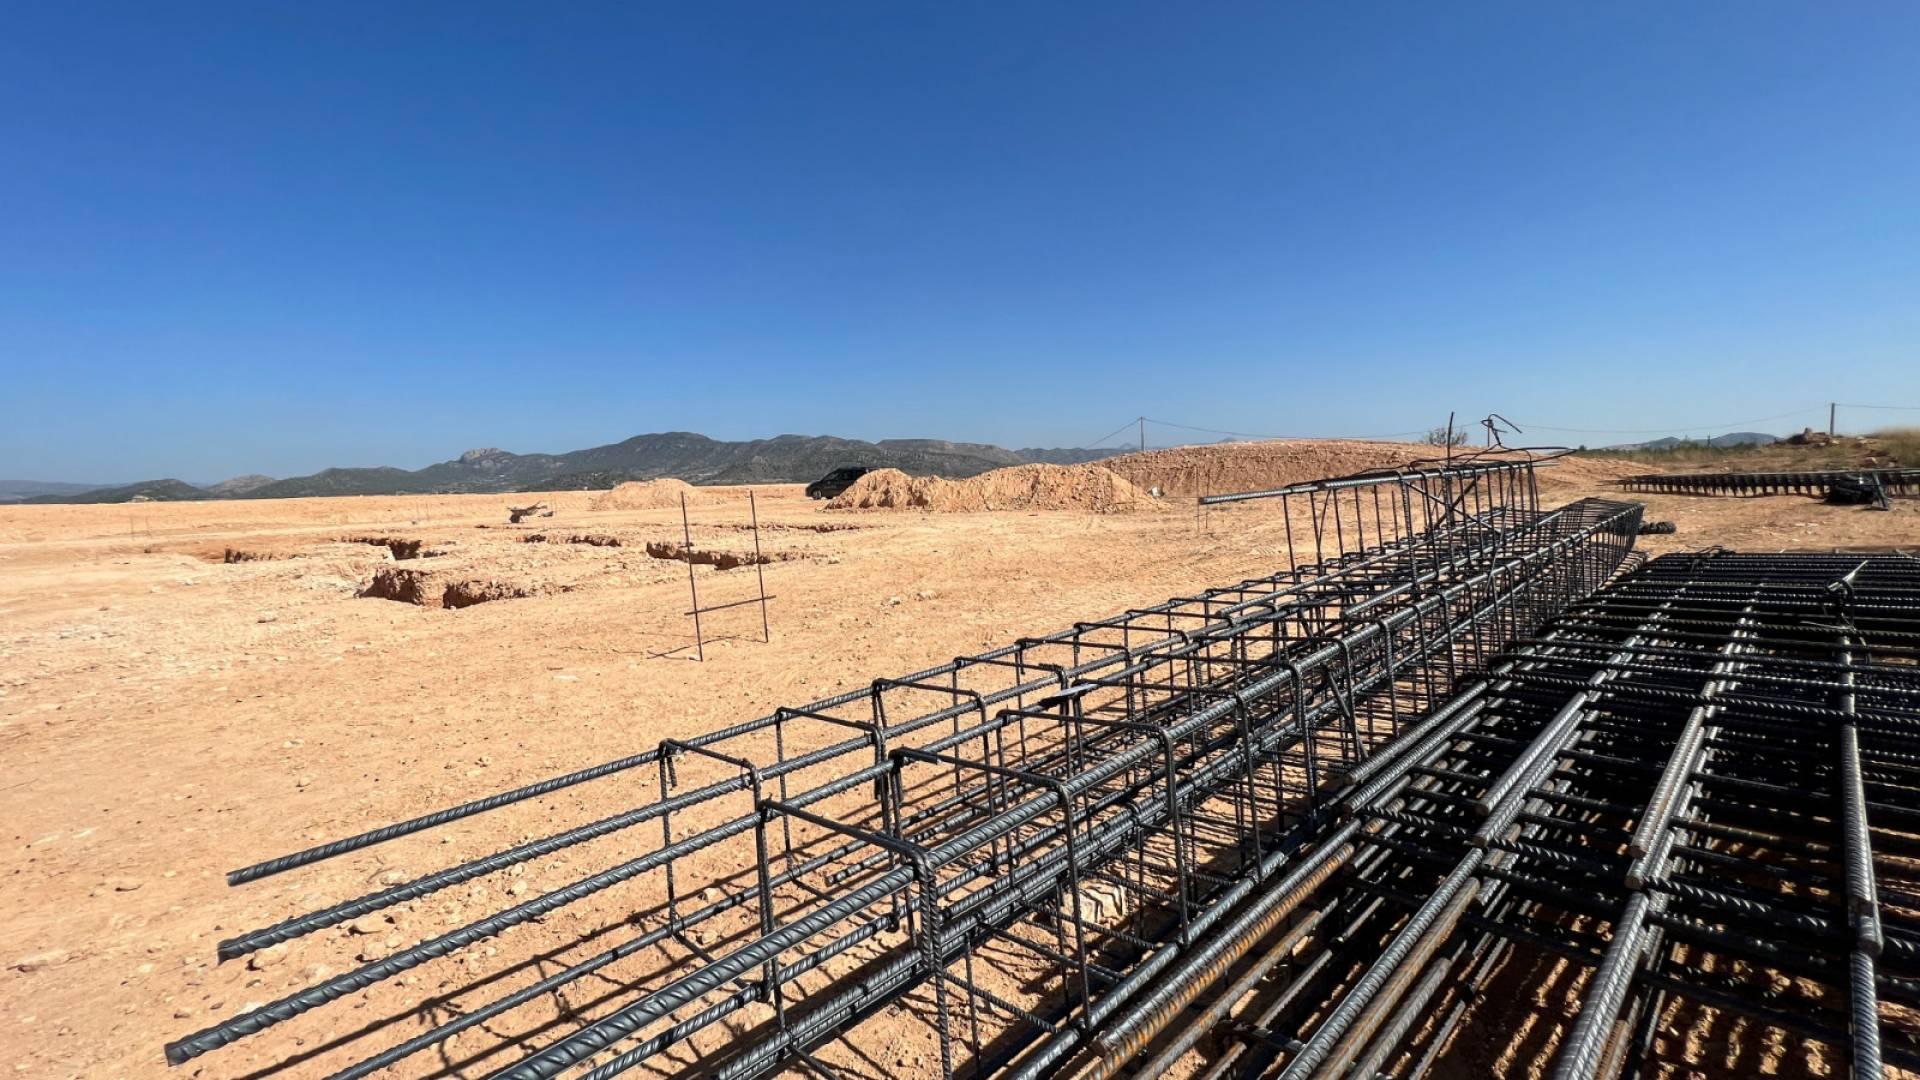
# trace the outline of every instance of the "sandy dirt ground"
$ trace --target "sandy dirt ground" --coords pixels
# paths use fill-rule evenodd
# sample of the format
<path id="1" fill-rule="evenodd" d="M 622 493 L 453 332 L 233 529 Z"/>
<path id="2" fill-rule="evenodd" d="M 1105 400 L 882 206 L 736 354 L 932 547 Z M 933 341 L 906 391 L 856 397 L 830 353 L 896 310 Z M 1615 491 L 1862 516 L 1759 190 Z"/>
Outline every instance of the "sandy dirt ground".
<path id="1" fill-rule="evenodd" d="M 214 963 L 214 942 L 229 933 L 511 841 L 491 818 L 454 830 L 445 849 L 383 848 L 234 890 L 222 873 L 241 864 L 693 734 L 1031 634 L 1280 568 L 1286 552 L 1276 517 L 1253 510 L 1201 513 L 1186 499 L 1156 513 L 824 511 L 794 486 L 756 488 L 773 641 L 762 644 L 756 606 L 713 615 L 705 663 L 693 663 L 678 509 L 592 510 L 593 492 L 540 495 L 554 515 L 507 526 L 504 505 L 537 497 L 451 496 L 0 508 L 0 804 L 9 913 L 0 926 L 0 1055 L 18 1076 L 160 1076 L 165 1040 L 304 985 L 340 959 L 340 941 L 300 941 L 264 964 Z M 1676 521 L 1678 534 L 1641 538 L 1649 553 L 1719 544 L 1742 550 L 1920 545 L 1920 505 L 1903 501 L 1891 514 L 1793 499 L 1648 498 L 1648 518 Z M 717 489 L 693 511 L 695 549 L 751 554 L 746 489 Z M 242 1043 L 171 1073 L 237 1077 L 276 1063 Z M 753 596 L 756 570 L 696 567 L 703 603 Z M 402 981 L 355 1004 L 404 1017 L 433 986 Z M 1546 502 L 1605 492 L 1593 469 L 1571 469 L 1542 483 Z M 880 1073 L 922 1071 L 925 1045 L 884 1052 Z M 382 574 L 411 581 L 399 600 L 359 595 Z M 408 908 L 412 937 L 458 913 Z M 303 1062 L 277 1075 L 320 1075 L 319 1062 Z M 484 971 L 483 950 L 461 962 Z"/>

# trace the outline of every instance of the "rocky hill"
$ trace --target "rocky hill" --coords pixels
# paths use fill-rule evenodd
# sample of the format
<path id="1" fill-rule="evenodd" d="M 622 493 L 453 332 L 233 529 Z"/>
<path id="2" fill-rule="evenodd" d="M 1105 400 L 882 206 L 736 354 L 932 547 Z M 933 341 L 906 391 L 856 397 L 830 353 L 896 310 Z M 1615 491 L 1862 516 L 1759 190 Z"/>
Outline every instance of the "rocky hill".
<path id="1" fill-rule="evenodd" d="M 201 489 L 175 481 L 166 498 L 242 497 L 257 498 L 434 493 L 482 493 L 569 489 L 604 489 L 626 481 L 675 477 L 697 484 L 808 482 L 844 464 L 897 469 L 914 476 L 970 477 L 994 469 L 1030 463 L 1075 464 L 1108 457 L 1117 451 L 1037 448 L 1011 450 L 991 445 L 927 439 L 894 439 L 871 442 L 826 436 L 783 435 L 768 439 L 728 442 L 685 431 L 641 435 L 613 444 L 558 454 L 518 454 L 495 448 L 469 450 L 456 458 L 413 471 L 390 467 L 327 469 L 313 475 L 271 481 L 251 476 L 225 490 Z M 35 502 L 124 502 L 140 492 L 141 484 L 121 488 L 44 495 Z"/>
<path id="2" fill-rule="evenodd" d="M 1687 446 L 1700 446 L 1715 448 L 1768 445 L 1780 441 L 1777 436 L 1759 432 L 1734 432 L 1697 439 L 1672 436 L 1641 442 L 1608 447 L 1612 450 L 1664 450 Z"/>
<path id="3" fill-rule="evenodd" d="M 0 503 L 15 502 L 48 495 L 74 495 L 101 488 L 107 485 L 95 483 L 52 482 L 25 480 L 0 480 Z"/>
<path id="4" fill-rule="evenodd" d="M 18 501 L 35 504 L 56 503 L 115 503 L 141 501 L 187 501 L 202 500 L 215 497 L 207 490 L 176 479 L 168 478 L 95 489 L 76 493 L 43 494 Z"/>
<path id="5" fill-rule="evenodd" d="M 231 478 L 221 482 L 205 486 L 207 491 L 216 498 L 233 498 L 248 494 L 274 481 L 274 477 L 258 474 L 249 474 Z"/>

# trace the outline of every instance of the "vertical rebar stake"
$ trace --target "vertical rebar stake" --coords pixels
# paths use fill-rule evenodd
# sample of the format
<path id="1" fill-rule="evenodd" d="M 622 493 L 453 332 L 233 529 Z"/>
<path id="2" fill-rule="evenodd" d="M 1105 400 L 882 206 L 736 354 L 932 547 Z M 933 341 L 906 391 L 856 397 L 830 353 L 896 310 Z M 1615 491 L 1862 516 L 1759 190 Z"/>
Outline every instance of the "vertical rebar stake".
<path id="1" fill-rule="evenodd" d="M 684 492 L 679 495 L 683 522 L 683 546 L 687 559 L 691 604 L 691 614 L 695 623 L 697 656 L 700 662 L 704 662 L 704 650 L 700 619 L 700 606 L 698 600 L 693 558 L 693 550 Z"/>
<path id="2" fill-rule="evenodd" d="M 764 584 L 764 560 L 761 553 L 760 532 L 757 519 L 757 504 L 754 493 L 750 488 L 749 496 L 754 546 L 754 563 L 758 582 L 759 598 L 763 624 L 763 643 L 770 643 L 770 627 L 767 610 L 767 600 Z"/>

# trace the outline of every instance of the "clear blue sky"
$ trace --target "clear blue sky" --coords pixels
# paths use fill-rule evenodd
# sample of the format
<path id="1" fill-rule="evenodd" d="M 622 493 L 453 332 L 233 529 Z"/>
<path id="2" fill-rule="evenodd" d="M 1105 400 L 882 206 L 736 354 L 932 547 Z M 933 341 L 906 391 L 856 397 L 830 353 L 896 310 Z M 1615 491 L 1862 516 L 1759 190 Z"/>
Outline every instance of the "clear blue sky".
<path id="1" fill-rule="evenodd" d="M 1254 434 L 1388 434 L 1494 408 L 1524 423 L 1625 431 L 1710 426 L 1796 411 L 1752 426 L 1775 431 L 1823 422 L 1825 400 L 1920 404 L 1920 4 L 1731 3 L 1090 5 L 27 3 L 8 5 L 0 38 L 0 476 L 92 480 L 300 473 L 335 464 L 424 465 L 478 445 L 553 452 L 674 428 L 734 439 L 791 432 L 1079 445 L 1137 415 Z M 1625 438 L 1540 432 L 1573 443 Z M 1856 427 L 1904 419 L 1854 413 Z"/>

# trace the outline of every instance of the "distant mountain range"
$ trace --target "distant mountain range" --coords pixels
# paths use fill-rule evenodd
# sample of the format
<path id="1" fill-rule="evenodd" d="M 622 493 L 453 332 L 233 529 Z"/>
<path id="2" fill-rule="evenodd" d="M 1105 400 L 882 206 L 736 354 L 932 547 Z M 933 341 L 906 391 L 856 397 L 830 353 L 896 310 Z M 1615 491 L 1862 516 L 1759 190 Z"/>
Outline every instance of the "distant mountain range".
<path id="1" fill-rule="evenodd" d="M 84 485 L 0 481 L 0 501 L 43 503 L 107 503 L 139 500 L 170 501 L 222 498 L 253 498 L 602 489 L 624 481 L 675 477 L 697 484 L 809 482 L 844 464 L 898 468 L 910 474 L 963 478 L 1001 467 L 1032 463 L 1075 464 L 1112 456 L 1125 451 L 1033 448 L 1010 450 L 993 445 L 925 439 L 893 439 L 870 442 L 826 436 L 784 435 L 769 439 L 727 443 L 688 431 L 639 435 L 619 443 L 559 454 L 517 454 L 494 448 L 470 450 L 454 459 L 411 471 L 390 467 L 328 469 L 309 476 L 277 480 L 252 475 L 202 487 L 171 478 L 92 489 Z"/>
<path id="2" fill-rule="evenodd" d="M 52 482 L 21 480 L 0 480 L 0 502 L 14 502 L 45 495 L 73 495 L 98 489 L 104 486 L 97 483 Z"/>
<path id="3" fill-rule="evenodd" d="M 210 499 L 219 497 L 208 488 L 199 487 L 176 479 L 162 479 L 86 490 L 75 493 L 49 493 L 10 501 L 39 504 L 46 503 L 119 503 L 138 501 L 178 501 Z"/>
<path id="4" fill-rule="evenodd" d="M 1724 448 L 1731 447 L 1766 445 L 1781 441 L 1775 435 L 1757 432 L 1736 432 L 1704 438 L 1684 438 L 1671 436 L 1649 441 L 1606 447 L 1611 450 L 1666 450 L 1688 445 Z"/>
<path id="5" fill-rule="evenodd" d="M 209 485 L 197 485 L 204 487 L 214 498 L 231 498 L 243 496 L 274 482 L 274 478 L 260 474 L 247 474 Z"/>

